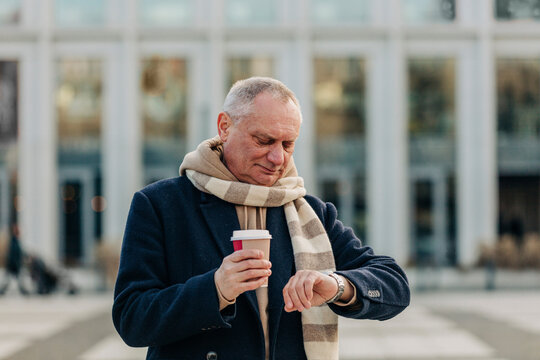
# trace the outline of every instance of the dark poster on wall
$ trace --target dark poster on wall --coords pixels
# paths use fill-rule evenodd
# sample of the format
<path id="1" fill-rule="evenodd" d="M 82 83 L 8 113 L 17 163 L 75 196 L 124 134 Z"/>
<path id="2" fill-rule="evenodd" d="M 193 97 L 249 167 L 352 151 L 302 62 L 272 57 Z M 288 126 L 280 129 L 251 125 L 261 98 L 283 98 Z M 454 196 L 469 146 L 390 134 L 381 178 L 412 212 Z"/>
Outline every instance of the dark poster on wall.
<path id="1" fill-rule="evenodd" d="M 17 77 L 18 73 L 18 66 L 17 62 L 11 61 L 0 61 L 0 147 L 4 147 L 17 141 L 18 125 L 18 81 Z"/>

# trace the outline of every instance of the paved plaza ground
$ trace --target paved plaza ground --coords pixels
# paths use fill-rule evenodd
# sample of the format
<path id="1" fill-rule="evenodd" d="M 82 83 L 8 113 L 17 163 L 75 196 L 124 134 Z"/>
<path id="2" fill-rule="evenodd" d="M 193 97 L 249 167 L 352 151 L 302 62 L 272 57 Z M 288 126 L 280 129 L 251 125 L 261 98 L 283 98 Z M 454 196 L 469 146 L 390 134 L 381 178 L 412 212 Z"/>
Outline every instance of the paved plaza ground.
<path id="1" fill-rule="evenodd" d="M 388 322 L 340 320 L 341 360 L 389 359 L 398 360 L 428 359 L 463 360 L 540 360 L 540 291 L 495 291 L 491 292 L 456 292 L 414 293 L 412 304 L 404 313 Z M 124 345 L 114 331 L 110 318 L 111 294 L 93 295 L 34 297 L 24 297 L 12 292 L 0 298 L 0 360 L 136 360 L 145 358 L 146 349 L 134 349 Z"/>

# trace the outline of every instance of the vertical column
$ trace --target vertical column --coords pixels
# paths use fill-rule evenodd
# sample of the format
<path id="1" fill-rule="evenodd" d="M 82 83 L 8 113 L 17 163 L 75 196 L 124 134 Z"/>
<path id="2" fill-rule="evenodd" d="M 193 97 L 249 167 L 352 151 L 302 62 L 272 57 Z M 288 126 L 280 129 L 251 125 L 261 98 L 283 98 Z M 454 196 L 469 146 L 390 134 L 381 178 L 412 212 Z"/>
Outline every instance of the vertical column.
<path id="1" fill-rule="evenodd" d="M 108 204 L 103 217 L 104 227 L 103 236 L 105 241 L 119 242 L 122 236 L 132 196 L 142 185 L 141 129 L 138 104 L 139 85 L 138 80 L 138 62 L 136 18 L 137 10 L 135 1 L 125 1 L 123 31 L 121 43 L 113 45 L 107 51 L 104 83 L 105 87 L 105 102 L 103 143 L 104 194 Z"/>
<path id="2" fill-rule="evenodd" d="M 296 11 L 297 24 L 294 48 L 295 48 L 295 55 L 292 64 L 294 77 L 291 86 L 297 97 L 300 103 L 303 117 L 303 122 L 301 128 L 300 135 L 295 148 L 295 162 L 300 176 L 304 178 L 305 186 L 308 193 L 312 194 L 317 193 L 315 162 L 315 150 L 316 134 L 314 114 L 313 113 L 314 105 L 311 92 L 313 88 L 313 55 L 311 47 L 309 13 L 309 2 L 305 0 L 298 1 Z"/>
<path id="3" fill-rule="evenodd" d="M 225 12 L 224 5 L 224 0 L 209 0 L 213 5 L 211 14 L 212 22 L 209 28 L 209 44 L 208 67 L 209 71 L 207 72 L 209 77 L 205 83 L 209 85 L 210 91 L 208 103 L 209 111 L 203 111 L 203 115 L 207 115 L 207 119 L 204 120 L 208 122 L 207 130 L 208 132 L 207 137 L 211 137 L 217 135 L 217 116 L 221 111 L 226 94 L 224 90 L 225 82 L 225 62 L 224 45 L 225 39 L 224 34 L 225 28 L 223 18 Z"/>
<path id="4" fill-rule="evenodd" d="M 390 114 L 385 111 L 388 103 L 392 103 L 392 98 L 388 97 L 386 90 L 390 88 L 388 84 L 391 80 L 386 73 L 391 64 L 384 61 L 385 55 L 378 46 L 375 52 L 370 54 L 367 59 L 366 73 L 367 83 L 366 100 L 367 120 L 366 125 L 367 131 L 366 135 L 367 155 L 367 210 L 369 214 L 368 218 L 367 235 L 370 244 L 377 253 L 387 253 L 392 246 L 387 229 L 392 226 L 389 222 L 391 219 L 387 210 L 390 208 L 387 197 L 388 190 L 387 177 L 389 173 L 388 164 L 389 148 Z"/>
<path id="5" fill-rule="evenodd" d="M 34 71 L 32 75 L 35 79 L 33 90 L 23 90 L 26 94 L 30 94 L 35 101 L 35 105 L 31 107 L 32 119 L 23 120 L 33 123 L 31 130 L 24 125 L 24 130 L 30 130 L 28 137 L 23 140 L 23 152 L 29 151 L 33 157 L 25 156 L 21 159 L 23 163 L 22 175 L 29 180 L 22 183 L 23 201 L 23 232 L 26 236 L 27 241 L 36 252 L 48 262 L 57 262 L 59 245 L 58 226 L 58 210 L 59 200 L 57 174 L 57 156 L 56 149 L 57 127 L 54 115 L 54 60 L 51 44 L 51 39 L 53 11 L 53 0 L 42 0 L 38 6 L 40 16 L 36 22 L 39 32 L 35 59 L 33 63 Z M 23 85 L 29 84 L 25 78 Z"/>
<path id="6" fill-rule="evenodd" d="M 476 112 L 467 114 L 460 123 L 461 127 L 462 145 L 458 158 L 461 163 L 460 168 L 461 175 L 459 197 L 459 213 L 458 218 L 460 226 L 459 231 L 458 256 L 459 263 L 464 266 L 473 265 L 478 254 L 478 248 L 481 242 L 490 243 L 495 241 L 496 234 L 497 190 L 496 142 L 495 107 L 494 60 L 491 29 L 492 20 L 494 12 L 492 0 L 482 0 L 478 5 L 478 40 L 476 54 L 471 48 L 470 55 L 465 56 L 465 73 L 460 80 L 470 82 L 460 87 L 460 91 L 465 92 L 461 96 L 465 112 L 467 106 Z"/>
<path id="7" fill-rule="evenodd" d="M 208 111 L 207 99 L 205 95 L 205 80 L 204 75 L 206 70 L 204 62 L 204 58 L 201 53 L 198 43 L 189 58 L 188 63 L 188 81 L 189 87 L 188 100 L 189 104 L 187 118 L 187 152 L 193 151 L 201 141 L 217 134 L 216 125 L 211 130 Z"/>
<path id="8" fill-rule="evenodd" d="M 389 9 L 387 21 L 389 30 L 389 38 L 383 58 L 387 61 L 376 61 L 373 65 L 373 73 L 370 84 L 373 94 L 373 107 L 382 112 L 377 114 L 371 114 L 368 130 L 368 183 L 369 237 L 376 251 L 393 256 L 399 262 L 403 264 L 407 261 L 410 241 L 409 233 L 407 198 L 409 191 L 406 126 L 406 119 L 405 57 L 403 31 L 401 21 L 401 5 L 399 0 L 389 0 L 386 9 Z M 376 83 L 378 78 L 382 79 L 382 87 Z"/>
<path id="9" fill-rule="evenodd" d="M 458 264 L 463 265 L 471 264 L 474 260 L 477 244 L 477 228 L 481 210 L 479 185 L 481 185 L 482 175 L 478 174 L 480 146 L 478 127 L 478 123 L 475 119 L 475 104 L 482 100 L 477 98 L 479 92 L 475 90 L 475 60 L 470 52 L 463 48 L 458 58 L 457 75 L 457 109 L 456 140 L 457 170 L 456 183 L 457 187 L 458 251 Z"/>
<path id="10" fill-rule="evenodd" d="M 35 85 L 33 81 L 37 75 L 34 69 L 37 65 L 35 51 L 34 47 L 25 49 L 19 63 L 19 102 L 21 105 L 19 111 L 18 167 L 18 172 L 19 194 L 22 201 L 21 205 L 22 211 L 18 214 L 19 218 L 18 220 L 24 247 L 31 252 L 41 252 L 40 248 L 42 239 L 38 236 L 35 227 L 37 226 L 36 221 L 39 217 L 34 201 L 37 195 L 36 183 L 36 162 L 40 160 L 36 158 L 35 145 L 38 139 L 34 129 L 37 118 L 37 112 L 34 106 L 37 102 Z M 1 226 L 8 225 L 9 207 L 4 208 L 2 201 L 2 218 L 0 222 Z M 2 188 L 2 194 L 7 194 L 9 190 L 8 179 L 3 179 Z"/>
<path id="11" fill-rule="evenodd" d="M 496 106 L 495 63 L 495 57 L 493 49 L 492 30 L 492 26 L 494 14 L 494 1 L 484 0 L 482 13 L 484 18 L 482 22 L 483 26 L 480 39 L 480 59 L 477 63 L 481 70 L 479 73 L 482 77 L 480 83 L 482 87 L 479 93 L 485 96 L 484 100 L 478 102 L 482 107 L 480 119 L 481 149 L 479 153 L 481 157 L 480 164 L 477 171 L 482 175 L 482 182 L 479 189 L 482 199 L 480 203 L 482 207 L 479 212 L 483 216 L 479 223 L 479 233 L 478 240 L 495 242 L 497 234 L 498 192 L 498 177 L 496 149 L 497 126 L 495 110 Z"/>

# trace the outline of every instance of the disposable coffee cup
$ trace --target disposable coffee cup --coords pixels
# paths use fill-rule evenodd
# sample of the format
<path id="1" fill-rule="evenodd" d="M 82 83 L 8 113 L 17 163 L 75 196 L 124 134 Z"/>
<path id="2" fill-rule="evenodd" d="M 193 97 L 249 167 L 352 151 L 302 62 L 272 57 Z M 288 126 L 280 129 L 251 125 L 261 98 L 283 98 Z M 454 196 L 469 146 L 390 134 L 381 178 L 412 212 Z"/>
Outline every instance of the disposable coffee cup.
<path id="1" fill-rule="evenodd" d="M 270 248 L 270 240 L 272 237 L 268 230 L 238 230 L 233 232 L 231 239 L 233 243 L 234 251 L 238 251 L 244 249 L 257 249 L 263 251 L 265 260 L 269 260 Z M 268 278 L 265 282 L 261 287 L 268 287 Z"/>

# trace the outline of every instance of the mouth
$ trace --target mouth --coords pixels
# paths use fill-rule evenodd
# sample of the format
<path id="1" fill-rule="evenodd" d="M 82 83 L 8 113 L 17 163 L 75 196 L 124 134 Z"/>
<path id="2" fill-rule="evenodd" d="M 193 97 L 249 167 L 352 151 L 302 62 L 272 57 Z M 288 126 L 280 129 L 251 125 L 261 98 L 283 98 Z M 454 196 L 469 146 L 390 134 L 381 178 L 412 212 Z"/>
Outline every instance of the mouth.
<path id="1" fill-rule="evenodd" d="M 264 173 L 268 175 L 274 175 L 279 172 L 277 171 L 280 169 L 273 169 L 275 170 L 269 169 L 261 165 L 257 165 L 262 169 L 263 173 Z"/>

